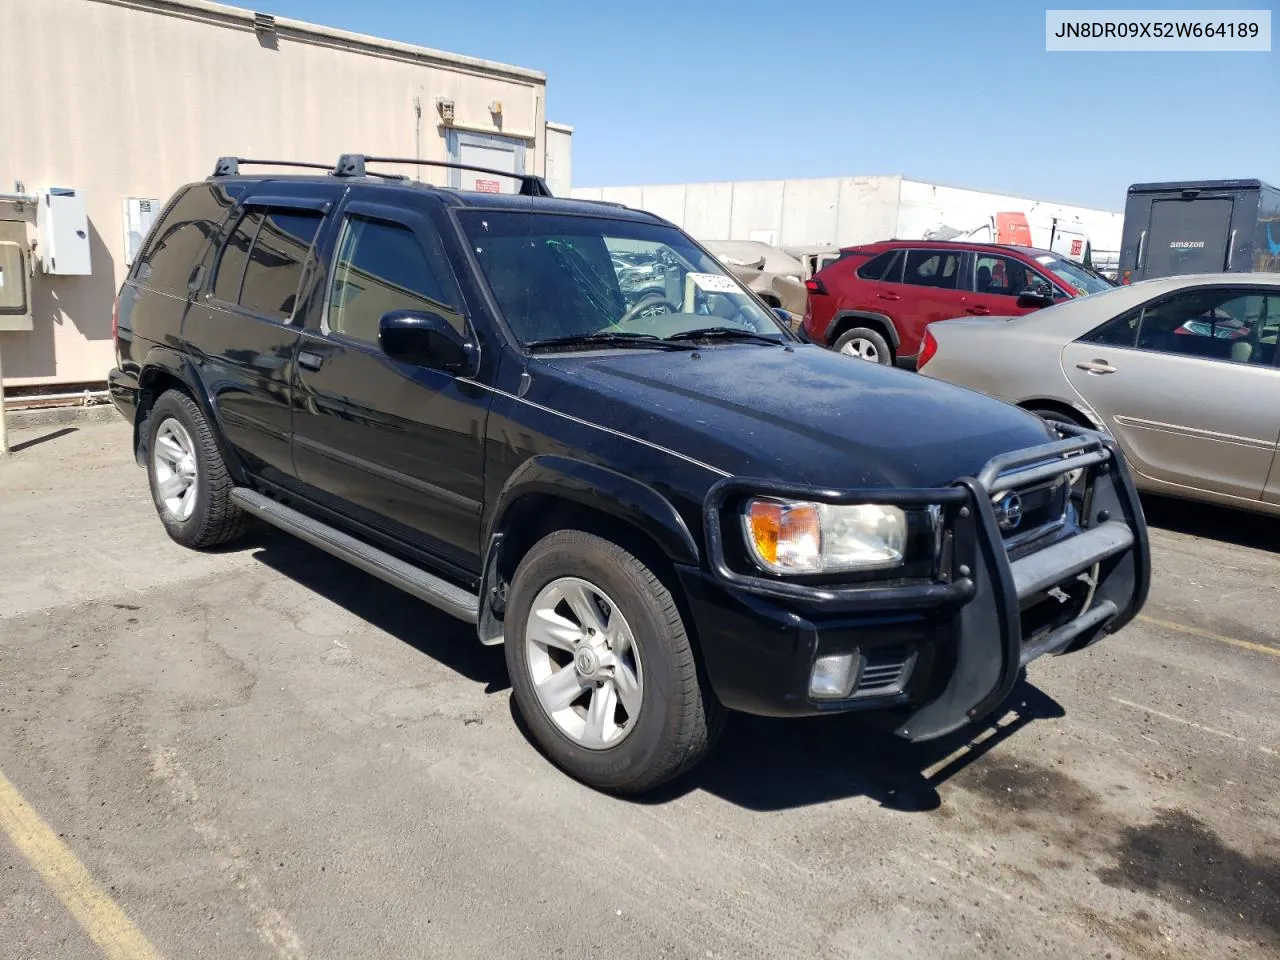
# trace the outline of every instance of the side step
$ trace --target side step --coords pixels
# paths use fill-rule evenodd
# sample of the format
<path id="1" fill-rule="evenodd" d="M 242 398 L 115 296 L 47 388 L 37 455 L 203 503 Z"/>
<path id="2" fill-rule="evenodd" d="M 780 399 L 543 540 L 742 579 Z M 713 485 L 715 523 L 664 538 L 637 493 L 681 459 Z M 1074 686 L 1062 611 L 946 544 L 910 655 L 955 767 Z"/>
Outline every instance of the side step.
<path id="1" fill-rule="evenodd" d="M 232 498 L 238 506 L 271 524 L 335 556 L 463 621 L 474 624 L 478 621 L 479 600 L 476 595 L 266 496 L 244 487 L 238 487 L 232 491 Z"/>

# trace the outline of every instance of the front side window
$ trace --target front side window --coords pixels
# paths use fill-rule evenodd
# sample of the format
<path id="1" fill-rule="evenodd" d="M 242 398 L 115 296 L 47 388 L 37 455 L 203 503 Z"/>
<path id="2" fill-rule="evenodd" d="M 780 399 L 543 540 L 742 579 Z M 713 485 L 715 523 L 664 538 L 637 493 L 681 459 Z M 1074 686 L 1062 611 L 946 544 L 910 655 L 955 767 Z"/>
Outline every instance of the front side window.
<path id="1" fill-rule="evenodd" d="M 1089 342 L 1115 346 L 1134 347 L 1145 351 L 1240 363 L 1268 366 L 1274 365 L 1280 320 L 1280 296 L 1236 290 L 1211 289 L 1185 291 L 1124 315 L 1106 324 L 1085 338 Z"/>
<path id="2" fill-rule="evenodd" d="M 328 300 L 326 324 L 327 331 L 368 343 L 378 343 L 379 324 L 383 314 L 396 309 L 438 313 L 464 333 L 459 296 L 438 238 L 434 237 L 430 253 L 425 249 L 412 229 L 405 225 L 359 216 L 348 216 L 344 222 L 338 244 Z"/>
<path id="3" fill-rule="evenodd" d="M 507 211 L 466 210 L 457 214 L 482 272 L 513 334 L 524 344 L 593 336 L 637 337 L 664 339 L 714 330 L 726 335 L 785 337 L 774 315 L 749 294 L 716 260 L 702 251 L 680 230 L 664 225 L 600 217 Z"/>
<path id="4" fill-rule="evenodd" d="M 903 280 L 906 284 L 952 289 L 958 289 L 960 255 L 953 252 L 929 250 L 912 250 L 907 253 Z"/>
<path id="5" fill-rule="evenodd" d="M 975 292 L 982 294 L 1017 296 L 1037 286 L 1050 286 L 1036 271 L 1019 260 L 1009 257 L 997 255 L 979 254 L 974 257 L 975 264 L 974 287 Z"/>

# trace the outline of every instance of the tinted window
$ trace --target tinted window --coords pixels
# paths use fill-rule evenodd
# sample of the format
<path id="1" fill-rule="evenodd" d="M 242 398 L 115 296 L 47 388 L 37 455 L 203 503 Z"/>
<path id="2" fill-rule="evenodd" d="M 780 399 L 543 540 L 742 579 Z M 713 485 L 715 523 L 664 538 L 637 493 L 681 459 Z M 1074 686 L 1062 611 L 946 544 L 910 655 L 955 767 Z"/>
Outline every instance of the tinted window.
<path id="1" fill-rule="evenodd" d="M 975 256 L 974 290 L 978 293 L 997 295 L 1017 296 L 1029 288 L 1038 285 L 1049 286 L 1048 281 L 1022 262 L 1013 258 L 1003 256 L 982 254 Z"/>
<path id="2" fill-rule="evenodd" d="M 881 254 L 864 263 L 856 272 L 859 277 L 866 280 L 881 280 L 891 273 L 891 267 L 901 251 L 893 250 Z"/>
<path id="3" fill-rule="evenodd" d="M 954 289 L 958 286 L 959 268 L 959 254 L 945 251 L 921 250 L 908 251 L 905 264 L 904 282 L 909 284 Z"/>
<path id="4" fill-rule="evenodd" d="M 1170 297 L 1124 316 L 1104 326 L 1088 338 L 1091 342 L 1133 347 L 1148 351 L 1224 361 L 1269 366 L 1274 363 L 1280 320 L 1280 296 L 1236 290 L 1192 290 Z"/>
<path id="5" fill-rule="evenodd" d="M 666 338 L 715 329 L 783 337 L 778 318 L 752 297 L 714 258 L 700 250 L 683 232 L 671 226 L 626 219 L 559 214 L 462 210 L 457 214 L 488 285 L 513 333 L 524 343 L 603 334 Z"/>
<path id="6" fill-rule="evenodd" d="M 237 303 L 250 249 L 263 219 L 263 213 L 259 210 L 252 210 L 244 215 L 223 247 L 217 266 L 212 292 L 215 297 L 229 303 Z"/>
<path id="7" fill-rule="evenodd" d="M 201 184 L 187 189 L 168 210 L 152 232 L 146 248 L 137 259 L 133 275 L 135 279 L 153 289 L 185 297 L 191 272 L 207 250 L 208 241 L 214 237 L 231 202 L 223 189 Z"/>
<path id="8" fill-rule="evenodd" d="M 248 258 L 239 304 L 247 309 L 281 321 L 292 317 L 305 263 L 322 218 L 320 212 L 272 209 L 265 214 Z"/>
<path id="9" fill-rule="evenodd" d="M 435 312 L 445 317 L 462 333 L 464 325 L 458 310 L 459 302 L 439 240 L 433 236 L 431 256 L 424 250 L 413 230 L 403 225 L 359 217 L 348 217 L 340 236 L 328 304 L 327 327 L 329 331 L 371 343 L 377 343 L 380 317 L 388 311 L 400 309 Z"/>

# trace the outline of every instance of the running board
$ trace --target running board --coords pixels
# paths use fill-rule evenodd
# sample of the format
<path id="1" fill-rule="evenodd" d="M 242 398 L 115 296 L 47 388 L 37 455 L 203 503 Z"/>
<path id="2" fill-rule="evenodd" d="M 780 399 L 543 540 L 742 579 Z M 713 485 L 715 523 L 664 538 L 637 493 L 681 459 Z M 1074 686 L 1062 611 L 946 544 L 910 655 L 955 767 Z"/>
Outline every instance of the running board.
<path id="1" fill-rule="evenodd" d="M 237 487 L 231 492 L 232 499 L 241 508 L 271 524 L 434 606 L 453 617 L 472 624 L 477 623 L 479 602 L 477 596 L 440 578 L 262 494 L 244 487 Z"/>

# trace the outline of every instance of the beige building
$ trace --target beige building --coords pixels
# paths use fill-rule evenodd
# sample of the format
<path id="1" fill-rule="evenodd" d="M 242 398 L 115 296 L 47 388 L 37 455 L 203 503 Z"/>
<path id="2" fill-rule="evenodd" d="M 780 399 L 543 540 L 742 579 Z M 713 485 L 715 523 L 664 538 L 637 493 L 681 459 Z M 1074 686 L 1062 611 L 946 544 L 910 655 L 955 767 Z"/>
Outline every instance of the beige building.
<path id="1" fill-rule="evenodd" d="M 543 175 L 567 195 L 571 128 L 545 121 L 546 77 L 541 72 L 345 32 L 199 0 L 4 0 L 0 5 L 0 87 L 7 95 L 0 117 L 0 363 L 9 393 L 102 383 L 113 360 L 111 304 L 149 220 L 179 184 L 211 175 L 217 156 L 334 161 L 343 152 L 455 161 Z M 410 166 L 399 171 L 435 183 L 476 187 L 476 175 Z M 478 187 L 494 189 L 497 182 L 487 178 Z"/>

